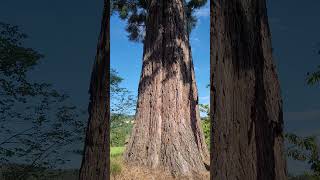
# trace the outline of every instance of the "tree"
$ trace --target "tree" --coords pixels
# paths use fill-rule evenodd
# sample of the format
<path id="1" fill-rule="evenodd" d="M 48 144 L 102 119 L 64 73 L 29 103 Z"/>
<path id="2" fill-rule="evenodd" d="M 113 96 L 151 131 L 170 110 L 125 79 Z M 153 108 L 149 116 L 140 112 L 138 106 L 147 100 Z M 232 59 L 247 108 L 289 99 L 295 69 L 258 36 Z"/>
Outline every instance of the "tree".
<path id="1" fill-rule="evenodd" d="M 0 23 L 0 122 L 0 132 L 2 136 L 0 139 L 0 165 L 1 173 L 7 177 L 4 178 L 23 179 L 27 179 L 30 177 L 46 177 L 44 171 L 50 168 L 54 168 L 68 161 L 64 156 L 69 150 L 73 150 L 72 145 L 82 140 L 78 135 L 81 134 L 84 128 L 82 121 L 78 118 L 79 114 L 75 106 L 70 103 L 67 96 L 56 91 L 50 84 L 46 83 L 33 82 L 28 75 L 33 68 L 37 66 L 43 57 L 40 53 L 30 48 L 24 47 L 24 39 L 28 37 L 16 26 L 4 23 Z"/>
<path id="2" fill-rule="evenodd" d="M 89 94 L 90 92 L 90 101 L 88 110 L 89 112 L 89 119 L 87 128 L 85 144 L 83 158 L 79 178 L 81 180 L 86 180 L 90 179 L 101 180 L 110 179 L 110 160 L 109 156 L 110 152 L 109 140 L 110 126 L 110 77 L 109 73 L 110 69 L 110 34 L 109 30 L 110 20 L 109 21 L 110 13 L 109 0 L 104 0 L 104 5 L 103 16 L 101 24 L 101 30 L 98 44 L 96 57 L 92 73 Z"/>
<path id="3" fill-rule="evenodd" d="M 110 97 L 111 95 L 110 102 L 111 121 L 110 128 L 110 146 L 113 147 L 124 146 L 126 142 L 128 134 L 130 134 L 132 127 L 132 119 L 130 115 L 133 112 L 135 104 L 136 103 L 133 97 L 127 89 L 120 86 L 120 84 L 124 79 L 119 76 L 118 72 L 111 68 L 110 75 Z"/>
<path id="4" fill-rule="evenodd" d="M 128 24 L 127 29 L 129 33 L 129 39 L 134 40 L 142 40 L 144 44 L 143 61 L 143 66 L 139 83 L 137 109 L 135 117 L 133 130 L 124 155 L 126 164 L 135 165 L 168 170 L 175 175 L 189 175 L 194 172 L 206 171 L 206 166 L 208 163 L 209 156 L 200 123 L 200 117 L 198 103 L 198 98 L 191 53 L 191 49 L 189 43 L 189 36 L 192 12 L 206 3 L 206 1 L 194 0 L 187 2 L 185 0 L 147 1 L 117 1 L 113 1 L 113 6 L 115 11 L 119 12 L 120 17 L 127 19 Z"/>
<path id="5" fill-rule="evenodd" d="M 120 83 L 124 80 L 119 76 L 117 71 L 113 69 L 111 69 L 110 74 L 110 88 L 111 104 L 110 108 L 111 114 L 111 129 L 116 128 L 121 125 L 128 115 L 134 111 L 135 101 L 134 97 L 131 94 L 126 88 L 120 87 Z"/>
<path id="6" fill-rule="evenodd" d="M 247 0 L 249 1 L 236 0 L 220 1 L 214 0 L 211 4 L 211 79 L 211 110 L 212 126 L 211 157 L 211 179 L 227 180 L 225 179 L 268 180 L 272 179 L 279 180 L 287 179 L 286 164 L 283 143 L 284 139 L 283 134 L 283 120 L 282 103 L 280 91 L 280 86 L 272 56 L 271 39 L 269 27 L 265 0 Z"/>

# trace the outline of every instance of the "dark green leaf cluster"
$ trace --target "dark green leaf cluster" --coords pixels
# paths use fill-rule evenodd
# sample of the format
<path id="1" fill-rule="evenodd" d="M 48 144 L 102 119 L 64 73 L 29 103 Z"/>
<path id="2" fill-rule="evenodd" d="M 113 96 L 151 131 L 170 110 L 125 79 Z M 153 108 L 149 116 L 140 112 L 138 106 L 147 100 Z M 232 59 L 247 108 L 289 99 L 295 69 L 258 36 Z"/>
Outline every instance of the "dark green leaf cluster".
<path id="1" fill-rule="evenodd" d="M 318 83 L 319 81 L 320 83 L 320 66 L 318 66 L 318 70 L 310 74 L 308 72 L 307 83 L 310 85 L 314 85 Z"/>
<path id="2" fill-rule="evenodd" d="M 189 34 L 190 34 L 192 30 L 196 27 L 197 23 L 197 18 L 194 14 L 195 10 L 199 9 L 204 6 L 207 2 L 207 0 L 191 0 L 187 3 L 186 4 L 186 10 L 187 24 L 187 29 Z"/>
<path id="3" fill-rule="evenodd" d="M 136 42 L 141 42 L 144 40 L 145 28 L 145 22 L 148 15 L 148 4 L 151 0 L 111 0 L 111 5 L 112 13 L 118 13 L 119 17 L 123 20 L 127 21 L 126 31 L 128 32 L 128 36 L 129 40 Z M 195 10 L 199 9 L 204 6 L 207 2 L 207 0 L 190 0 L 185 2 L 185 10 L 187 18 L 187 25 L 188 33 L 190 34 L 192 30 L 197 24 L 197 18 L 194 14 Z"/>
<path id="4" fill-rule="evenodd" d="M 117 12 L 122 20 L 127 20 L 127 23 L 126 30 L 129 34 L 128 35 L 129 40 L 139 42 L 139 41 L 143 41 L 144 37 L 144 31 L 145 31 L 144 27 L 147 15 L 147 0 L 111 0 L 111 4 L 112 12 Z"/>

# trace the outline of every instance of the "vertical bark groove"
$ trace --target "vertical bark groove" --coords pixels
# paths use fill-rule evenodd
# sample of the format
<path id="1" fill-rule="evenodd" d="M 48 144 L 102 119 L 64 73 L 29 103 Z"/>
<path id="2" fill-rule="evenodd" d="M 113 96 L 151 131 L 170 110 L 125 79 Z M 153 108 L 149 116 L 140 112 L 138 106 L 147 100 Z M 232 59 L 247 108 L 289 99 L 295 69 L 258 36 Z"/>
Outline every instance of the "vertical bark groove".
<path id="1" fill-rule="evenodd" d="M 271 37 L 269 29 L 265 0 L 214 0 L 211 4 L 211 95 L 211 102 L 212 136 L 211 143 L 212 147 L 211 156 L 211 179 L 216 179 L 227 180 L 231 179 L 264 180 L 269 180 L 273 179 L 280 180 L 286 179 L 286 163 L 283 151 L 283 133 L 282 103 L 280 91 L 280 86 L 272 56 L 271 43 Z"/>
<path id="2" fill-rule="evenodd" d="M 88 109 L 89 113 L 88 127 L 87 128 L 85 143 L 83 158 L 79 176 L 79 180 L 110 180 L 110 163 L 109 159 L 110 149 L 109 145 L 110 119 L 110 81 L 109 77 L 110 65 L 110 40 L 109 29 L 110 23 L 109 19 L 110 11 L 109 7 L 110 3 L 109 0 L 105 0 L 99 40 L 97 47 L 97 53 L 92 73 L 89 94 L 90 92 L 90 101 Z"/>
<path id="3" fill-rule="evenodd" d="M 144 45 L 143 66 L 139 86 L 139 94 L 134 127 L 124 157 L 127 163 L 133 165 L 146 166 L 152 168 L 159 168 L 171 171 L 172 174 L 179 175 L 189 175 L 196 171 L 206 171 L 205 164 L 209 164 L 209 156 L 202 131 L 200 127 L 200 116 L 198 106 L 198 99 L 188 34 L 186 30 L 186 19 L 184 9 L 184 0 L 152 0 L 149 5 L 148 14 L 146 25 L 146 35 Z"/>

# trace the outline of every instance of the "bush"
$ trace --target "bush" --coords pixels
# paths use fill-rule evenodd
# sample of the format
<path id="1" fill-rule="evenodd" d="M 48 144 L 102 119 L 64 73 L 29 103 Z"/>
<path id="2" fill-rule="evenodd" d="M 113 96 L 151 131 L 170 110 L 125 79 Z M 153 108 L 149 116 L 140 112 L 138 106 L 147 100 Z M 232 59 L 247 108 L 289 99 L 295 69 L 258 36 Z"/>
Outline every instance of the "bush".
<path id="1" fill-rule="evenodd" d="M 205 138 L 205 141 L 207 145 L 208 149 L 210 149 L 210 122 L 209 118 L 208 118 L 201 120 L 201 124 Z"/>

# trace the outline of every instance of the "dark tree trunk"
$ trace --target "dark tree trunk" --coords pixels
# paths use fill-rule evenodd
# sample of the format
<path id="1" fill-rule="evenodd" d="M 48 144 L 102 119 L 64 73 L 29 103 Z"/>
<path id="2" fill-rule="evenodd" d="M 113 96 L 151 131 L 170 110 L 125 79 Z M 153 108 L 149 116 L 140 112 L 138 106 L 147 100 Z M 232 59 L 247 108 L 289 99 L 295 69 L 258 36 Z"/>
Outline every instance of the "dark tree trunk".
<path id="1" fill-rule="evenodd" d="M 186 27 L 186 16 L 184 10 L 184 0 L 152 0 L 149 5 L 147 22 L 146 23 L 146 35 L 144 43 L 144 49 L 143 64 L 139 87 L 139 94 L 133 131 L 125 152 L 125 160 L 128 164 L 168 170 L 177 175 L 189 175 L 194 171 L 206 171 L 205 162 L 208 166 L 209 159 L 209 155 L 200 125 L 200 118 L 198 106 L 198 97 L 191 55 L 191 49 L 189 45 L 189 39 Z"/>
<path id="2" fill-rule="evenodd" d="M 272 55 L 271 38 L 268 22 L 266 6 L 266 0 L 212 0 L 211 5 L 211 102 L 212 129 L 213 135 L 211 142 L 212 144 L 211 159 L 211 179 L 216 180 L 282 180 L 287 179 L 286 174 L 286 162 L 284 154 L 283 139 L 283 121 L 282 104 L 279 81 Z"/>
<path id="3" fill-rule="evenodd" d="M 79 179 L 82 180 L 109 180 L 109 166 L 110 162 L 109 159 L 110 149 L 109 145 L 110 109 L 109 111 L 110 103 L 110 87 L 109 83 L 110 57 L 110 51 L 109 18 L 110 13 L 109 4 L 109 0 L 104 0 L 104 8 L 101 31 L 97 48 L 96 60 L 95 61 L 91 77 L 90 92 L 89 119 L 86 136 L 84 152 Z"/>

